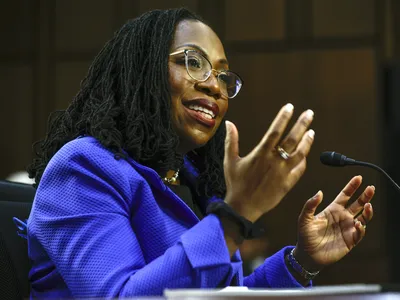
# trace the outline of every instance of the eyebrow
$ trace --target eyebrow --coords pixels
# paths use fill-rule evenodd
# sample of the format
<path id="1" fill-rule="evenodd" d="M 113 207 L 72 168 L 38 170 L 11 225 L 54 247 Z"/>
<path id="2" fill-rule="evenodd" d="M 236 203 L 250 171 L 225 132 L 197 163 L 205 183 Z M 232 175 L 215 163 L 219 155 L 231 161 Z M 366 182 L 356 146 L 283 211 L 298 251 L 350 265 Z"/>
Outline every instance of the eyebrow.
<path id="1" fill-rule="evenodd" d="M 199 51 L 210 61 L 210 59 L 208 55 L 204 49 L 199 46 L 195 44 L 188 43 L 178 47 L 179 48 L 186 47 L 190 47 L 194 48 Z M 223 58 L 221 59 L 219 59 L 218 62 L 220 64 L 224 64 L 228 66 L 229 66 L 227 59 Z"/>

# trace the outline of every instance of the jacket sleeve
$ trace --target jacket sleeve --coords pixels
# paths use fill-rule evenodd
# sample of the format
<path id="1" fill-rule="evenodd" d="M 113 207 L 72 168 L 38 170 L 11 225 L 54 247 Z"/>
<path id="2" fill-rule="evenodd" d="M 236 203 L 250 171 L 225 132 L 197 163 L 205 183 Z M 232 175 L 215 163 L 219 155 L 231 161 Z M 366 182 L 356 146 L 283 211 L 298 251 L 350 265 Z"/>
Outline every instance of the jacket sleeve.
<path id="1" fill-rule="evenodd" d="M 261 288 L 266 287 L 279 288 L 283 288 L 304 287 L 292 276 L 285 263 L 285 255 L 289 253 L 294 246 L 289 246 L 282 249 L 270 257 L 266 259 L 262 265 L 256 269 L 253 273 L 248 276 L 244 278 L 244 285 L 253 288 Z M 313 286 L 311 281 L 308 287 Z"/>
<path id="2" fill-rule="evenodd" d="M 100 151 L 92 146 L 81 149 L 78 154 L 72 154 L 68 151 L 61 149 L 48 165 L 40 183 L 28 224 L 29 233 L 35 236 L 53 263 L 75 298 L 88 298 L 103 297 L 108 298 L 150 295 L 162 295 L 164 288 L 212 288 L 229 285 L 237 271 L 230 259 L 228 250 L 225 243 L 222 227 L 217 217 L 210 215 L 184 233 L 176 243 L 165 251 L 165 253 L 149 263 L 145 261 L 142 250 L 130 221 L 132 212 L 138 204 L 135 200 L 142 187 L 140 182 L 132 181 L 132 176 L 125 176 L 129 172 L 137 172 L 124 160 L 115 160 L 112 155 L 105 150 Z"/>

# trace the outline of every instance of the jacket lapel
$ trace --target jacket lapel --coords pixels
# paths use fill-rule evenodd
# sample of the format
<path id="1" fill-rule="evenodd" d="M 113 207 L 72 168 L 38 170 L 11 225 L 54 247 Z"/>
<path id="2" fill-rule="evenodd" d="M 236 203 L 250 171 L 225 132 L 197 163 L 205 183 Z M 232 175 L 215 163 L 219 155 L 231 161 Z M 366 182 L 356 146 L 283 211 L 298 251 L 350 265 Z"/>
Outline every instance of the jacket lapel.
<path id="1" fill-rule="evenodd" d="M 165 207 L 169 207 L 173 208 L 175 214 L 179 216 L 181 220 L 185 220 L 193 226 L 199 222 L 198 218 L 185 202 L 176 195 L 162 180 L 156 171 L 148 167 L 142 165 L 138 163 L 134 160 L 130 158 L 127 159 L 132 166 L 149 184 L 154 190 L 155 188 L 155 193 L 163 195 L 159 198 L 167 202 Z"/>

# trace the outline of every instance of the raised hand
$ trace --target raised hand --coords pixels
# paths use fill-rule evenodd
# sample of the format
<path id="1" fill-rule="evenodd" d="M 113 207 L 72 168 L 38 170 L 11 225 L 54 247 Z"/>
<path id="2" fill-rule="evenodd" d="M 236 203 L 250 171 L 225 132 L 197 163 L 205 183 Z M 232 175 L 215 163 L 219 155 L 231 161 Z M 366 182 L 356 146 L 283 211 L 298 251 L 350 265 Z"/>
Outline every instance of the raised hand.
<path id="1" fill-rule="evenodd" d="M 370 202 L 374 194 L 375 190 L 374 186 L 368 186 L 360 196 L 355 201 L 348 205 L 349 200 L 360 186 L 362 181 L 362 176 L 353 177 L 331 204 L 314 217 L 315 211 L 322 200 L 323 196 L 321 190 L 312 198 L 307 201 L 299 217 L 298 224 L 298 242 L 294 251 L 294 255 L 302 266 L 309 271 L 316 271 L 341 259 L 348 253 L 361 241 L 365 234 L 366 229 L 366 225 L 371 219 L 373 215 L 373 210 Z"/>
<path id="2" fill-rule="evenodd" d="M 233 123 L 226 121 L 227 133 L 225 144 L 224 170 L 227 189 L 225 201 L 229 204 L 239 213 L 251 221 L 256 221 L 260 216 L 274 208 L 297 182 L 305 171 L 306 165 L 306 159 L 314 139 L 314 131 L 307 130 L 313 119 L 313 113 L 310 109 L 302 114 L 286 137 L 282 139 L 283 134 L 293 114 L 293 107 L 290 103 L 281 109 L 261 141 L 246 157 L 239 157 L 238 132 Z M 278 145 L 287 152 L 287 156 L 281 156 L 277 150 Z"/>

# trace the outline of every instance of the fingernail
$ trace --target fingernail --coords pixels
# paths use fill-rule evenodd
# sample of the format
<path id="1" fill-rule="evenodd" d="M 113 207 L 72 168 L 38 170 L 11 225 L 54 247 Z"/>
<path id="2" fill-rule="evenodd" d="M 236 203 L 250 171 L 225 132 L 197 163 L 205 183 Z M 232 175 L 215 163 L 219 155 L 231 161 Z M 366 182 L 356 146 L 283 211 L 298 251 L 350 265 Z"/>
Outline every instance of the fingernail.
<path id="1" fill-rule="evenodd" d="M 316 199 L 318 196 L 320 191 L 319 191 L 311 198 Z"/>
<path id="2" fill-rule="evenodd" d="M 366 206 L 368 209 L 371 209 L 372 207 L 373 206 L 369 203 L 367 203 Z"/>
<path id="3" fill-rule="evenodd" d="M 308 119 L 312 119 L 314 115 L 314 112 L 310 109 L 309 108 L 306 112 L 306 116 Z"/>
<path id="4" fill-rule="evenodd" d="M 375 191 L 375 186 L 371 185 L 370 187 Z"/>
<path id="5" fill-rule="evenodd" d="M 289 103 L 285 105 L 285 110 L 288 112 L 292 112 L 294 108 L 294 106 L 290 103 Z"/>
<path id="6" fill-rule="evenodd" d="M 308 134 L 310 138 L 314 138 L 315 134 L 314 130 L 310 129 L 308 132 Z"/>

